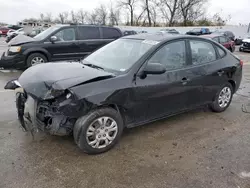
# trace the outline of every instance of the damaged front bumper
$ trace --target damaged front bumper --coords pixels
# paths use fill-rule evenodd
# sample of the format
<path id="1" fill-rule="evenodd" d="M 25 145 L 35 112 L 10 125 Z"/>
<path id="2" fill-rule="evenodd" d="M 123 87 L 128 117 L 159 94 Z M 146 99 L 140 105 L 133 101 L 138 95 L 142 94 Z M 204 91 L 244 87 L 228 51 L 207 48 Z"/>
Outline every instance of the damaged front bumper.
<path id="1" fill-rule="evenodd" d="M 64 136 L 71 135 L 73 128 L 76 118 L 67 116 L 62 112 L 60 112 L 59 107 L 55 103 L 47 101 L 42 101 L 35 99 L 29 95 L 27 95 L 25 91 L 21 88 L 16 88 L 16 103 L 18 118 L 22 128 L 26 132 L 31 132 L 32 135 L 34 135 L 34 132 L 38 132 L 40 131 L 48 133 L 52 135 Z"/>

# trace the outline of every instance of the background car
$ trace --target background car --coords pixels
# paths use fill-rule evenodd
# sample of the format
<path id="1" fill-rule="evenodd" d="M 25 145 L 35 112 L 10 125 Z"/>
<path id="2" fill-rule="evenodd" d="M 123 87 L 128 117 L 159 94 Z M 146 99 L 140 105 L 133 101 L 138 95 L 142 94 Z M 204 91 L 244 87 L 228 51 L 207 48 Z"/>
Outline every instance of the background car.
<path id="1" fill-rule="evenodd" d="M 138 34 L 137 33 L 136 31 L 132 30 L 123 30 L 125 31 L 121 31 L 123 32 L 123 36 L 134 35 Z"/>
<path id="2" fill-rule="evenodd" d="M 161 29 L 160 32 L 163 33 L 177 34 L 181 34 L 175 29 Z"/>
<path id="3" fill-rule="evenodd" d="M 9 32 L 7 35 L 5 42 L 7 42 L 7 43 L 18 35 L 20 34 L 24 35 L 25 33 L 24 28 L 21 28 L 15 31 Z"/>
<path id="4" fill-rule="evenodd" d="M 234 41 L 230 40 L 230 39 L 223 35 L 210 34 L 212 35 L 204 35 L 200 37 L 209 38 L 219 43 L 232 52 L 236 51 L 235 50 L 235 45 Z"/>
<path id="5" fill-rule="evenodd" d="M 235 37 L 234 33 L 230 31 L 217 30 L 214 32 L 213 33 L 218 35 L 222 35 L 228 38 L 233 41 L 235 41 Z"/>
<path id="6" fill-rule="evenodd" d="M 5 52 L 3 54 L 0 60 L 0 67 L 5 68 L 20 68 L 24 69 L 33 65 L 50 61 L 73 60 L 81 59 L 88 55 L 97 49 L 107 44 L 112 41 L 117 39 L 123 36 L 123 35 L 119 28 L 95 25 L 77 25 L 56 25 L 51 27 L 32 38 L 24 35 L 18 35 L 12 39 L 9 43 L 9 49 Z"/>
<path id="7" fill-rule="evenodd" d="M 210 28 L 195 28 L 185 33 L 188 35 L 196 35 L 196 36 L 209 34 L 213 33 L 208 29 Z"/>
<path id="8" fill-rule="evenodd" d="M 11 30 L 9 28 L 5 27 L 0 27 L 1 35 L 6 36 L 8 31 Z"/>

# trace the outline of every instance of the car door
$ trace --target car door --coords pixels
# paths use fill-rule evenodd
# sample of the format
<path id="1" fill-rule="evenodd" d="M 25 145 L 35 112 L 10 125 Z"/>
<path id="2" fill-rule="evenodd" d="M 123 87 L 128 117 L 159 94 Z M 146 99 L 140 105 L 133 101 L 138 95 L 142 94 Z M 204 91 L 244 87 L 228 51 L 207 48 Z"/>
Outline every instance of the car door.
<path id="1" fill-rule="evenodd" d="M 191 39 L 189 40 L 190 44 L 191 54 L 192 58 L 193 70 L 195 70 L 201 77 L 200 83 L 202 86 L 202 94 L 199 99 L 202 103 L 206 103 L 211 102 L 213 98 L 217 92 L 224 83 L 226 83 L 225 79 L 224 74 L 226 74 L 225 70 L 223 70 L 224 65 L 221 61 L 221 58 L 219 54 L 217 49 L 215 49 L 216 45 L 209 41 L 205 41 L 201 39 Z M 217 46 L 220 50 L 224 51 L 223 49 Z"/>
<path id="2" fill-rule="evenodd" d="M 103 45 L 105 45 L 121 37 L 122 35 L 122 34 L 119 30 L 115 28 L 105 27 L 101 27 L 101 34 L 103 41 Z"/>
<path id="3" fill-rule="evenodd" d="M 188 56 L 189 52 L 187 49 L 187 44 L 185 40 L 180 40 L 168 43 L 160 48 L 146 63 L 159 63 L 163 64 L 166 68 L 166 73 L 159 75 L 147 75 L 147 77 L 143 79 L 139 78 L 136 81 L 136 88 L 138 100 L 144 100 L 148 105 L 147 114 L 146 118 L 150 119 L 158 118 L 188 109 L 193 98 L 197 98 L 202 92 L 201 88 L 201 84 L 195 85 L 193 81 L 196 77 L 195 73 L 190 69 L 189 60 Z"/>
<path id="4" fill-rule="evenodd" d="M 223 36 L 221 36 L 219 37 L 220 43 L 221 44 L 225 47 L 225 48 L 230 49 L 231 46 L 227 38 Z"/>
<path id="5" fill-rule="evenodd" d="M 80 51 L 81 56 L 84 57 L 87 55 L 91 54 L 94 51 L 101 47 L 102 47 L 104 42 L 102 41 L 101 36 L 100 28 L 97 26 L 78 26 L 79 43 Z"/>
<path id="6" fill-rule="evenodd" d="M 52 61 L 65 60 L 69 60 L 78 58 L 79 49 L 76 38 L 76 32 L 74 27 L 66 27 L 68 28 L 63 28 L 59 30 L 56 32 L 45 41 L 43 48 L 45 48 L 51 55 L 51 57 Z M 50 39 L 52 36 L 56 36 L 56 41 L 52 42 L 51 43 Z"/>

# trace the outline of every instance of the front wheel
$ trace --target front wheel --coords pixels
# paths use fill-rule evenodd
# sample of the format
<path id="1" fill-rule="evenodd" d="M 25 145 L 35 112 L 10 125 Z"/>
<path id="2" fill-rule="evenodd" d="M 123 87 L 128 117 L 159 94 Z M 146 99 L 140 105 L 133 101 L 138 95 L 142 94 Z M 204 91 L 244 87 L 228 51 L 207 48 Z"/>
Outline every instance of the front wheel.
<path id="1" fill-rule="evenodd" d="M 74 127 L 74 139 L 79 148 L 86 153 L 91 154 L 97 154 L 105 152 L 109 150 L 115 146 L 118 142 L 122 134 L 124 125 L 123 124 L 123 120 L 118 111 L 111 108 L 102 108 L 94 111 L 78 119 Z"/>
<path id="2" fill-rule="evenodd" d="M 27 67 L 29 67 L 39 64 L 44 63 L 48 61 L 47 59 L 43 54 L 39 53 L 31 53 L 33 54 L 29 55 L 26 61 Z"/>
<path id="3" fill-rule="evenodd" d="M 216 95 L 214 100 L 212 104 L 210 105 L 211 109 L 215 112 L 222 112 L 224 111 L 230 106 L 233 95 L 233 89 L 231 84 L 229 82 L 222 87 Z"/>

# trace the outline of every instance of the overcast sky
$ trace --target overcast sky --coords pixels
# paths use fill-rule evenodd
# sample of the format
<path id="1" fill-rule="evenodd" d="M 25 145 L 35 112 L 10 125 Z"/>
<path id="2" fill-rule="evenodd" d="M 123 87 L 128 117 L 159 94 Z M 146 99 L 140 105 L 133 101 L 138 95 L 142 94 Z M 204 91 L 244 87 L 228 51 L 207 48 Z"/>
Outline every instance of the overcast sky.
<path id="1" fill-rule="evenodd" d="M 52 12 L 53 15 L 58 15 L 59 12 L 65 11 L 76 10 L 81 9 L 90 10 L 102 3 L 109 4 L 110 0 L 43 0 L 39 1 L 35 0 L 0 0 L 0 22 L 5 22 L 15 24 L 19 21 L 25 18 L 35 17 L 39 17 L 40 13 Z M 250 0 L 240 0 L 234 1 L 230 0 L 210 0 L 207 11 L 210 16 L 217 12 L 223 11 L 224 16 L 231 14 L 232 18 L 230 24 L 237 24 L 242 23 L 246 24 L 250 23 L 250 10 L 249 12 L 250 4 Z"/>

